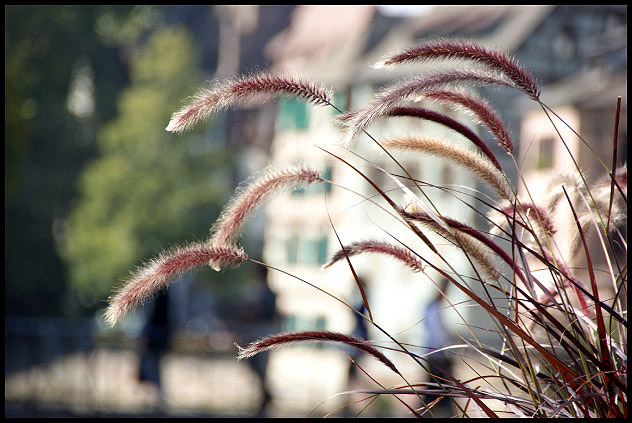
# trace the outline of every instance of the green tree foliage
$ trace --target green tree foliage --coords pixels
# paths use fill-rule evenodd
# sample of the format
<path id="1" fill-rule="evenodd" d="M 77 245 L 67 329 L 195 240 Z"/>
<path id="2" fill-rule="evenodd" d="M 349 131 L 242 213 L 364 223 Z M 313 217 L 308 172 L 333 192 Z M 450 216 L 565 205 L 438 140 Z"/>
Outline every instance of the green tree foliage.
<path id="1" fill-rule="evenodd" d="M 7 315 L 43 315 L 58 314 L 68 308 L 63 306 L 66 289 L 66 269 L 58 253 L 58 246 L 63 238 L 63 223 L 69 201 L 75 194 L 74 181 L 83 164 L 95 154 L 95 134 L 100 124 L 114 117 L 116 94 L 127 82 L 126 70 L 119 53 L 119 46 L 105 41 L 96 29 L 105 14 L 123 21 L 136 9 L 130 6 L 14 6 L 5 6 L 5 303 Z M 71 88 L 79 70 L 86 72 L 92 93 L 93 106 L 81 115 L 73 114 L 66 105 Z"/>
<path id="2" fill-rule="evenodd" d="M 212 134 L 193 133 L 185 136 L 176 136 L 164 130 L 170 116 L 190 90 L 201 82 L 194 46 L 186 30 L 182 28 L 166 27 L 155 32 L 144 47 L 132 59 L 130 73 L 131 83 L 119 99 L 117 117 L 100 130 L 98 138 L 99 158 L 87 166 L 80 179 L 80 195 L 68 220 L 65 255 L 69 264 L 71 286 L 87 304 L 103 305 L 103 301 L 130 271 L 143 260 L 156 256 L 164 246 L 185 243 L 193 233 L 201 239 L 208 237 L 208 230 L 231 191 L 230 158 L 223 146 L 212 141 L 222 139 Z"/>

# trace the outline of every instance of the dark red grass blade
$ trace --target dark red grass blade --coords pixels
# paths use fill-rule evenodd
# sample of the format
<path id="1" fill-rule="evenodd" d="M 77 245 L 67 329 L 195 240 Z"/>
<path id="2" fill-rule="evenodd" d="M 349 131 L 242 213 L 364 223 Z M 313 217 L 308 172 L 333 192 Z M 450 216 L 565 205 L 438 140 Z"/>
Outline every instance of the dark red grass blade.
<path id="1" fill-rule="evenodd" d="M 344 163 L 361 176 L 384 198 L 389 204 L 392 207 L 403 217 L 403 212 L 401 208 L 390 199 L 382 189 L 378 186 L 359 170 L 348 162 L 340 157 L 318 146 L 316 147 L 336 158 Z M 416 227 L 407 220 L 405 220 L 414 233 L 419 236 L 422 241 L 436 254 L 439 254 L 436 248 L 426 236 Z"/>
<path id="2" fill-rule="evenodd" d="M 395 373 L 401 376 L 400 372 L 392 362 L 372 344 L 364 340 L 352 336 L 337 332 L 318 330 L 306 330 L 304 331 L 299 331 L 282 333 L 263 337 L 251 343 L 244 348 L 239 347 L 239 359 L 248 358 L 275 347 L 296 343 L 305 342 L 331 342 L 342 343 L 366 352 L 375 358 Z"/>
<path id="3" fill-rule="evenodd" d="M 387 389 L 375 379 L 366 371 L 351 357 L 343 351 L 341 352 L 351 361 L 352 365 L 356 366 L 360 370 L 370 379 L 376 384 L 384 389 Z M 392 395 L 406 407 L 417 417 L 421 417 L 409 404 L 402 400 L 396 395 Z"/>
<path id="4" fill-rule="evenodd" d="M 450 275 L 438 267 L 428 263 L 431 266 L 439 273 L 483 308 L 491 315 L 497 319 L 511 331 L 536 349 L 561 375 L 566 383 L 578 393 L 584 393 L 583 385 L 578 382 L 579 380 L 578 374 L 552 354 L 530 336 L 516 324 L 493 306 L 489 304 L 482 299 L 466 287 L 458 282 Z"/>
<path id="5" fill-rule="evenodd" d="M 614 387 L 611 378 L 612 364 L 610 358 L 610 352 L 608 347 L 606 330 L 602 312 L 600 307 L 595 307 L 596 319 L 601 355 L 601 361 L 606 370 L 604 372 L 604 376 L 606 380 L 606 385 L 610 404 L 614 407 L 616 403 L 612 398 L 613 393 L 612 391 Z M 564 186 L 562 188 L 574 217 L 580 237 L 582 241 L 586 259 L 586 264 L 589 274 L 593 296 L 600 302 L 593 265 L 583 231 L 577 215 Z"/>
<path id="6" fill-rule="evenodd" d="M 609 232 L 609 228 L 611 215 L 612 207 L 614 196 L 614 183 L 616 178 L 617 156 L 618 135 L 619 123 L 621 104 L 621 96 L 618 97 L 615 119 L 613 141 L 613 154 L 611 184 L 609 205 L 607 223 L 606 228 L 606 232 Z"/>
<path id="7" fill-rule="evenodd" d="M 445 90 L 432 91 L 424 93 L 424 97 L 430 98 L 442 102 L 446 101 L 466 108 L 473 112 L 478 119 L 496 138 L 503 149 L 510 154 L 513 154 L 514 144 L 508 130 L 500 118 L 485 102 L 470 95 L 456 91 L 452 91 L 443 89 Z"/>
<path id="8" fill-rule="evenodd" d="M 498 170 L 502 172 L 502 168 L 491 150 L 483 140 L 470 129 L 466 126 L 455 120 L 443 114 L 422 108 L 406 107 L 393 107 L 385 114 L 392 116 L 404 116 L 417 117 L 435 122 L 443 125 L 459 133 L 469 139 L 492 163 Z"/>
<path id="9" fill-rule="evenodd" d="M 372 314 L 367 297 L 366 296 L 364 288 L 350 260 L 347 252 L 334 226 L 328 212 L 328 217 L 332 228 L 340 245 L 342 251 L 346 259 L 353 276 L 356 284 L 361 295 L 362 300 L 367 311 L 368 312 L 370 321 L 373 322 L 373 318 Z"/>
<path id="10" fill-rule="evenodd" d="M 384 65 L 412 61 L 423 60 L 427 58 L 451 58 L 468 59 L 489 66 L 494 69 L 503 72 L 507 77 L 513 81 L 516 87 L 522 90 L 535 100 L 539 100 L 540 90 L 532 74 L 528 71 L 520 66 L 514 58 L 497 51 L 492 51 L 470 42 L 466 42 L 443 40 L 438 40 L 405 51 L 384 61 Z"/>
<path id="11" fill-rule="evenodd" d="M 516 247 L 515 249 L 516 242 L 520 242 L 517 238 L 516 227 L 516 217 L 517 211 L 516 207 L 513 207 L 513 215 L 510 220 L 511 228 L 511 258 L 514 262 L 516 259 Z M 519 320 L 519 312 L 518 289 L 517 284 L 515 280 L 515 276 L 512 275 L 512 282 L 514 294 L 513 298 L 515 306 L 515 313 L 514 320 L 517 324 Z M 519 255 L 523 256 L 523 252 L 519 250 Z M 528 282 L 532 283 L 530 278 Z M 525 224 L 525 227 L 529 226 Z M 515 201 L 513 204 L 516 205 Z M 526 273 L 529 275 L 529 272 Z M 526 259 L 524 262 L 526 263 Z"/>
<path id="12" fill-rule="evenodd" d="M 488 417 L 494 418 L 498 418 L 498 416 L 476 395 L 462 383 L 458 380 L 450 375 L 447 375 L 449 379 L 465 392 L 468 396 L 470 398 L 488 415 Z"/>

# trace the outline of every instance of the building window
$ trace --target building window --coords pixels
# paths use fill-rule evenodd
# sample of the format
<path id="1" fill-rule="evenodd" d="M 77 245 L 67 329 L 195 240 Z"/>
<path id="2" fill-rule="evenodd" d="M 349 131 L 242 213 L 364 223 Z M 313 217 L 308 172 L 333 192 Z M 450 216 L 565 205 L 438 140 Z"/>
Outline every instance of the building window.
<path id="1" fill-rule="evenodd" d="M 541 170 L 551 169 L 553 166 L 553 158 L 554 138 L 545 138 L 539 141 L 536 169 Z"/>
<path id="2" fill-rule="evenodd" d="M 297 319 L 295 315 L 286 315 L 284 319 L 283 324 L 284 330 L 287 331 L 295 331 L 297 326 Z"/>
<path id="3" fill-rule="evenodd" d="M 347 112 L 350 108 L 351 94 L 351 87 L 346 87 L 344 90 L 340 91 L 339 90 L 335 91 L 333 98 L 333 102 L 334 106 L 341 110 L 343 112 Z M 332 113 L 336 116 L 340 113 L 332 108 Z"/>
<path id="4" fill-rule="evenodd" d="M 286 240 L 287 261 L 291 264 L 294 264 L 298 262 L 298 236 L 295 235 Z"/>
<path id="5" fill-rule="evenodd" d="M 316 329 L 321 330 L 325 330 L 326 328 L 326 318 L 323 316 L 318 316 L 316 319 L 315 325 Z"/>
<path id="6" fill-rule="evenodd" d="M 291 314 L 286 316 L 283 323 L 284 331 L 291 332 L 313 330 L 325 330 L 327 326 L 326 316 L 309 317 L 293 314 Z M 326 348 L 328 344 L 325 342 L 301 343 L 303 348 L 307 347 L 319 350 Z"/>
<path id="7" fill-rule="evenodd" d="M 328 243 L 327 236 L 315 237 L 317 238 L 295 235 L 287 239 L 286 243 L 287 259 L 289 264 L 301 264 L 324 265 L 327 260 L 327 249 Z"/>
<path id="8" fill-rule="evenodd" d="M 315 330 L 325 330 L 327 327 L 327 322 L 326 317 L 321 315 L 314 317 L 308 317 L 294 314 L 290 314 L 284 317 L 283 327 L 285 331 L 292 331 Z"/>
<path id="9" fill-rule="evenodd" d="M 293 98 L 282 98 L 279 103 L 279 111 L 277 120 L 278 128 L 281 129 L 293 129 L 302 130 L 307 128 L 309 123 L 308 109 L 305 101 L 301 101 Z"/>

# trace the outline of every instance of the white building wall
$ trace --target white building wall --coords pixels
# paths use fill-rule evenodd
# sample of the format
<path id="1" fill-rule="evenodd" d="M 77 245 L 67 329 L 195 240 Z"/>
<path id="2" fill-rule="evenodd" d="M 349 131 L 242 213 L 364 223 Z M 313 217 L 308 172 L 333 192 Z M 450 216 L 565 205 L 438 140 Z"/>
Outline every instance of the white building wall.
<path id="1" fill-rule="evenodd" d="M 309 127 L 303 130 L 279 130 L 271 146 L 271 162 L 277 167 L 305 163 L 320 170 L 332 166 L 332 180 L 348 189 L 332 186 L 330 192 L 298 195 L 289 193 L 276 196 L 268 203 L 263 257 L 265 262 L 281 269 L 296 277 L 276 271 L 269 272 L 268 286 L 277 294 L 277 308 L 281 315 L 288 317 L 289 329 L 326 329 L 350 334 L 354 327 L 354 316 L 346 306 L 322 291 L 348 302 L 358 297 L 354 279 L 346 261 L 342 261 L 325 270 L 316 264 L 288 263 L 288 239 L 296 235 L 307 238 L 327 237 L 327 259 L 340 248 L 332 224 L 343 243 L 372 239 L 396 242 L 389 234 L 428 257 L 429 251 L 375 191 L 358 173 L 316 146 L 343 157 L 368 176 L 381 178 L 383 188 L 396 188 L 396 184 L 377 172 L 369 163 L 339 147 L 342 132 L 334 125 L 332 109 L 309 105 Z M 357 274 L 365 280 L 369 303 L 376 322 L 401 342 L 419 345 L 422 339 L 422 312 L 436 291 L 426 275 L 413 273 L 395 259 L 373 254 L 352 257 L 352 263 Z M 348 359 L 335 348 L 307 344 L 271 351 L 269 374 L 275 375 L 270 383 L 280 401 L 296 402 L 296 396 L 316 391 L 332 394 L 345 390 Z M 468 172 L 434 158 L 407 153 L 392 153 L 412 172 L 412 176 L 429 183 L 442 185 L 446 178 L 457 187 L 463 185 L 476 186 Z M 464 144 L 460 136 L 432 123 L 402 117 L 385 119 L 372 125 L 369 132 L 378 140 L 384 136 L 419 134 L 445 137 Z M 442 213 L 471 225 L 475 213 L 449 195 L 434 189 L 424 189 Z M 395 174 L 403 173 L 367 136 L 357 138 L 352 151 Z M 443 240 L 428 234 L 458 272 L 468 273 L 463 257 Z M 391 343 L 387 336 L 370 326 L 369 337 L 374 341 L 387 345 Z M 401 354 L 384 350 L 385 354 L 405 368 L 413 363 Z M 447 314 L 447 323 L 457 332 L 461 329 L 460 318 L 453 312 Z M 353 94 L 361 106 L 371 94 L 367 89 L 359 89 Z M 399 205 L 404 199 L 401 191 L 389 191 L 388 195 Z M 378 364 L 375 376 L 388 377 L 389 370 Z M 453 291 L 453 302 L 457 304 L 463 295 Z M 343 377 L 321 377 L 326 368 L 327 375 L 342 373 Z M 460 312 L 467 317 L 468 308 L 460 307 Z M 315 395 L 313 400 L 323 400 L 323 395 Z M 304 398 L 305 405 L 311 401 Z"/>

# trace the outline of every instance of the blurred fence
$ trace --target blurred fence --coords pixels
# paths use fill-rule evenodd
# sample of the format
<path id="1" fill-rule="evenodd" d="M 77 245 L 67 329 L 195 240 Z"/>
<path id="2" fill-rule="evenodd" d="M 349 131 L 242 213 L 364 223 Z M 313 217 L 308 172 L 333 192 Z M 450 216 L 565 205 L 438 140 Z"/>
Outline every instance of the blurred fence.
<path id="1" fill-rule="evenodd" d="M 138 381 L 139 363 L 139 339 L 120 337 L 105 337 L 96 331 L 94 320 L 77 320 L 57 318 L 24 318 L 6 317 L 5 322 L 5 417 L 64 416 L 140 416 L 153 415 L 210 416 L 219 415 L 242 416 L 257 415 L 262 395 L 260 377 L 247 362 L 236 362 L 234 351 L 213 351 L 208 348 L 208 336 L 179 337 L 175 348 L 163 355 L 160 361 L 161 388 Z M 222 334 L 223 338 L 230 338 L 230 334 Z"/>
<path id="2" fill-rule="evenodd" d="M 77 351 L 89 351 L 93 345 L 92 335 L 94 322 L 89 319 L 37 318 L 13 317 L 5 317 L 5 377 L 9 374 L 29 367 L 46 365 L 59 356 Z"/>

